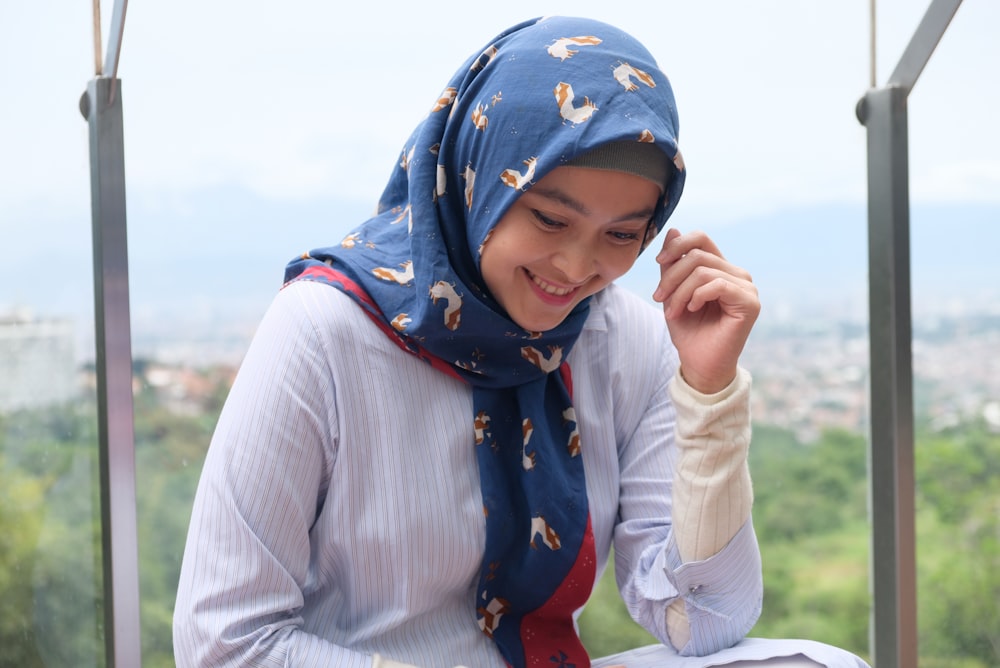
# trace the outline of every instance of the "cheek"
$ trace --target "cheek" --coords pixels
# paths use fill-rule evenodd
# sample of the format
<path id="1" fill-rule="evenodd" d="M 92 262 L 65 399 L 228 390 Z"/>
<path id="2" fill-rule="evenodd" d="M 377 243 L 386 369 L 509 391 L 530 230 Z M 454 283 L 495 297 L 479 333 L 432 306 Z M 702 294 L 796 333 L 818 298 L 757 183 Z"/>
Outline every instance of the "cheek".
<path id="1" fill-rule="evenodd" d="M 480 258 L 480 271 L 485 287 L 494 298 L 499 299 L 505 285 L 510 282 L 514 266 L 513 261 L 516 256 L 512 255 L 511 251 L 502 235 L 490 239 L 488 244 L 484 246 Z"/>
<path id="2" fill-rule="evenodd" d="M 480 256 L 480 267 L 481 273 L 485 276 L 496 273 L 504 262 L 506 255 L 502 238 L 491 238 L 482 248 Z"/>
<path id="3" fill-rule="evenodd" d="M 522 225 L 516 220 L 512 220 L 508 217 L 503 220 L 492 230 L 487 235 L 480 252 L 480 267 L 484 277 L 488 271 L 494 275 L 505 271 L 509 271 L 528 259 L 527 252 L 538 247 L 538 240 L 533 237 L 532 231 L 529 226 Z"/>
<path id="4" fill-rule="evenodd" d="M 636 262 L 640 249 L 637 245 L 614 249 L 605 254 L 604 261 L 604 275 L 611 281 L 615 280 L 629 271 Z"/>

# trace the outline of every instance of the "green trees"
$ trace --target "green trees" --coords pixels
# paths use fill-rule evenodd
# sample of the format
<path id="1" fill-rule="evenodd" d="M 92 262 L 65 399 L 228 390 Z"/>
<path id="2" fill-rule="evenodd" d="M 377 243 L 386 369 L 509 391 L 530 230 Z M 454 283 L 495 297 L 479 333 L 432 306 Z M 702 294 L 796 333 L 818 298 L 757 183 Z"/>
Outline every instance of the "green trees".
<path id="1" fill-rule="evenodd" d="M 761 547 L 765 588 L 763 614 L 750 635 L 777 638 L 807 638 L 837 645 L 863 655 L 867 653 L 868 633 L 868 531 L 866 516 L 866 447 L 864 437 L 840 431 L 827 432 L 816 444 L 799 444 L 790 432 L 763 426 L 755 426 L 750 462 L 754 483 L 754 524 Z M 596 656 L 620 651 L 628 646 L 619 639 L 632 637 L 624 629 L 634 625 L 617 598 L 613 582 L 603 582 L 598 590 L 599 602 L 591 602 L 580 623 L 588 647 Z M 609 609 L 618 610 L 618 616 L 610 616 Z M 602 610 L 598 615 L 591 611 L 591 607 Z"/>
<path id="2" fill-rule="evenodd" d="M 22 412 L 0 418 L 0 596 L 5 603 L 0 608 L 0 665 L 35 666 L 61 665 L 104 666 L 104 646 L 100 628 L 102 621 L 102 599 L 96 449 L 93 412 L 73 405 L 53 408 L 44 412 Z"/>
<path id="3" fill-rule="evenodd" d="M 962 657 L 978 660 L 982 666 L 1000 665 L 1000 436 L 989 433 L 980 425 L 922 439 L 916 470 L 918 491 L 917 523 L 919 596 L 920 655 L 937 658 Z M 942 660 L 939 666 L 951 665 Z"/>
<path id="4" fill-rule="evenodd" d="M 210 412 L 199 410 L 179 414 L 166 409 L 151 387 L 143 387 L 137 396 L 136 423 L 136 461 L 141 603 L 143 668 L 166 668 L 174 665 L 172 646 L 172 615 L 187 529 L 202 463 L 220 406 Z"/>
<path id="5" fill-rule="evenodd" d="M 754 523 L 761 545 L 765 584 L 764 612 L 751 634 L 762 637 L 804 637 L 833 644 L 867 656 L 870 606 L 868 582 L 869 528 L 867 521 L 867 441 L 864 435 L 841 431 L 826 432 L 816 443 L 799 444 L 789 432 L 756 424 L 750 460 L 755 492 Z M 916 443 L 919 653 L 922 666 L 977 668 L 1000 665 L 1000 437 L 973 423 L 947 433 L 919 432 Z M 580 621 L 586 645 L 596 655 L 610 654 L 653 639 L 636 629 L 617 597 L 612 574 L 607 573 Z"/>
<path id="6" fill-rule="evenodd" d="M 42 482 L 11 470 L 4 457 L 0 454 L 0 487 L 5 501 L 0 506 L 0 587 L 5 604 L 0 609 L 0 665 L 42 666 L 37 651 L 37 641 L 33 624 L 33 601 L 29 573 L 38 541 L 45 490 Z"/>
<path id="7" fill-rule="evenodd" d="M 803 637 L 833 644 L 865 656 L 868 650 L 868 551 L 866 445 L 864 438 L 844 431 L 829 431 L 816 443 L 798 444 L 786 434 L 764 427 L 756 427 L 750 462 L 755 492 L 755 523 L 761 547 L 764 571 L 765 595 L 762 616 L 751 634 L 764 637 Z"/>

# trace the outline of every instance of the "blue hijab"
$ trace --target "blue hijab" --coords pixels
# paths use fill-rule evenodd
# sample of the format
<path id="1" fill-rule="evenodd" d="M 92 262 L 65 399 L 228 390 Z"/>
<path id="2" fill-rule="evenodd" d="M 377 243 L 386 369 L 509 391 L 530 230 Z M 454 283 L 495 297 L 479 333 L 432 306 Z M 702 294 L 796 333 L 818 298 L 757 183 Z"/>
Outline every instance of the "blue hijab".
<path id="1" fill-rule="evenodd" d="M 480 274 L 480 258 L 491 231 L 518 196 L 550 171 L 606 143 L 626 141 L 654 143 L 673 161 L 674 169 L 652 221 L 659 232 L 679 200 L 685 172 L 677 146 L 678 120 L 671 87 L 647 50 L 629 35 L 610 25 L 580 18 L 550 17 L 523 22 L 501 33 L 457 71 L 403 147 L 374 216 L 349 233 L 339 245 L 311 251 L 287 265 L 284 281 L 311 280 L 324 282 L 351 295 L 379 327 L 402 348 L 472 386 L 474 411 L 469 417 L 470 446 L 477 449 L 486 526 L 486 544 L 476 601 L 479 628 L 495 640 L 508 665 L 588 666 L 590 661 L 575 631 L 573 615 L 588 599 L 596 576 L 596 554 L 590 522 L 581 447 L 572 400 L 572 376 L 566 360 L 589 312 L 589 299 L 578 305 L 558 327 L 543 333 L 527 331 L 515 324 L 491 295 Z"/>

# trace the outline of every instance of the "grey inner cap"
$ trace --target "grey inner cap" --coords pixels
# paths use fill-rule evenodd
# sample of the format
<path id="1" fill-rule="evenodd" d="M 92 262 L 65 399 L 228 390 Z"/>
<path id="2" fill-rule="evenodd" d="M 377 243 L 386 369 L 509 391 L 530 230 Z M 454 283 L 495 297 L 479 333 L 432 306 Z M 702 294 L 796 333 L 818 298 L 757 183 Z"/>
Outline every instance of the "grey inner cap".
<path id="1" fill-rule="evenodd" d="M 666 154 L 656 144 L 633 141 L 619 141 L 605 144 L 568 162 L 567 166 L 583 167 L 630 173 L 647 179 L 658 185 L 663 192 L 671 172 L 671 163 Z"/>

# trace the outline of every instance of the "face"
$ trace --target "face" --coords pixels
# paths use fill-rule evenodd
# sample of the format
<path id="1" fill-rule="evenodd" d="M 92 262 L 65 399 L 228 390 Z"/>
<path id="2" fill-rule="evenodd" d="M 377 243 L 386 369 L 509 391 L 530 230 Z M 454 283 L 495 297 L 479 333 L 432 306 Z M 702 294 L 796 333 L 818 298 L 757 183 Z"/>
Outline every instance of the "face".
<path id="1" fill-rule="evenodd" d="M 514 322 L 526 330 L 542 332 L 558 326 L 582 299 L 594 294 L 625 273 L 633 264 L 641 250 L 643 238 L 660 196 L 660 188 L 645 178 L 620 172 L 568 166 L 554 169 L 518 198 L 494 229 L 483 248 L 481 259 L 481 272 L 488 288 Z"/>

